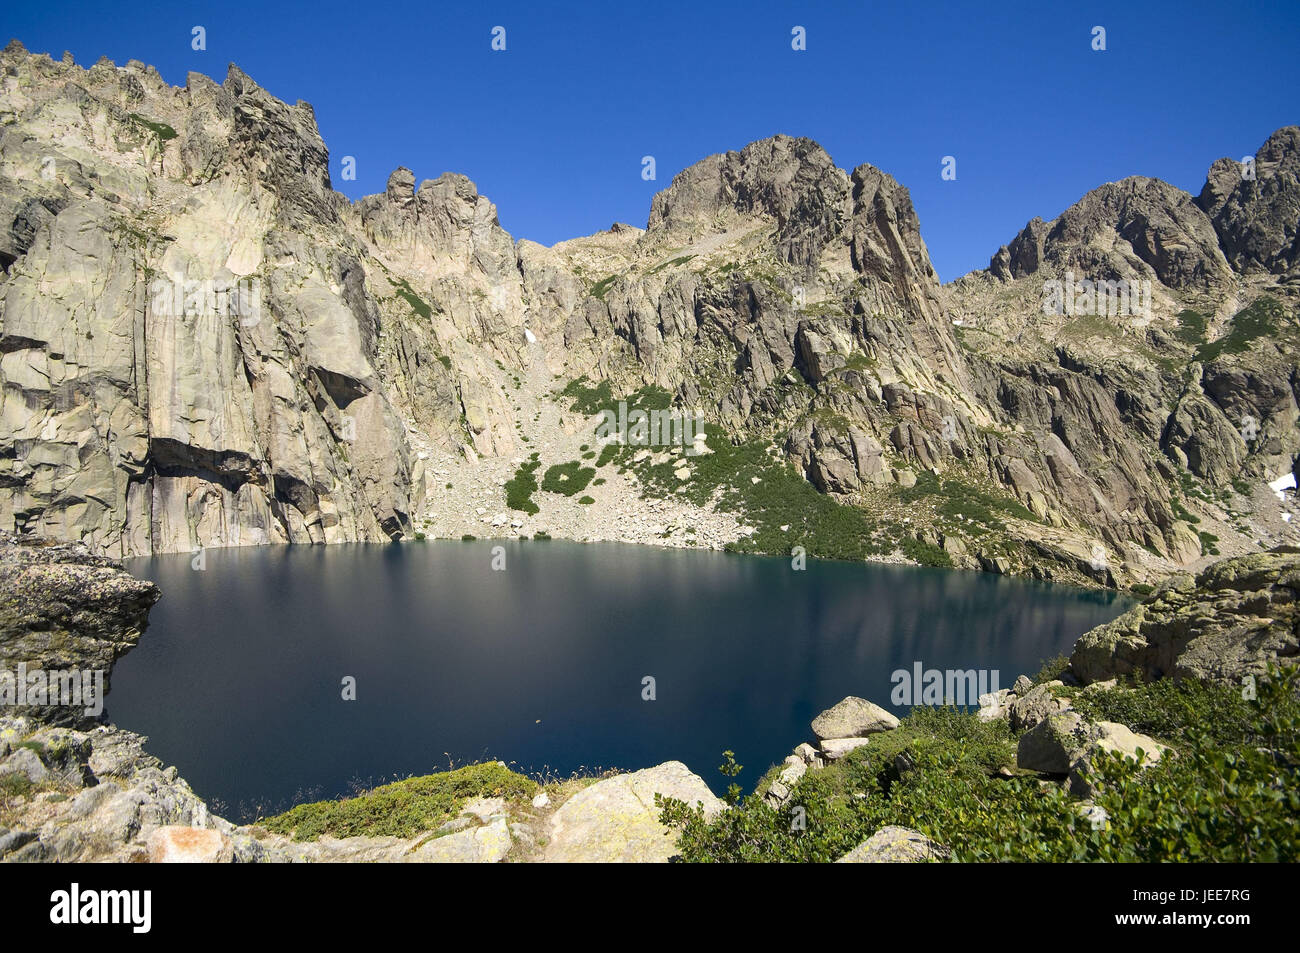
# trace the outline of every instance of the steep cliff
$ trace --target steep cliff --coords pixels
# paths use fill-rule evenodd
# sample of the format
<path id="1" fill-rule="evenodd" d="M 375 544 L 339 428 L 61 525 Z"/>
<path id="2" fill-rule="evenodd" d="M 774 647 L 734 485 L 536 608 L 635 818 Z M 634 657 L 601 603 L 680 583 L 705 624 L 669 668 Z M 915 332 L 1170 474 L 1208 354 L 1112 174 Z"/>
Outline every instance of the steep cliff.
<path id="1" fill-rule="evenodd" d="M 645 230 L 624 225 L 548 248 L 510 238 L 471 181 L 452 172 L 424 182 L 399 167 L 382 193 L 353 203 L 331 189 L 328 156 L 309 105 L 280 103 L 234 66 L 220 86 L 196 73 L 178 90 L 141 63 L 59 63 L 12 44 L 1 53 L 0 168 L 0 527 L 76 541 L 113 556 L 191 550 L 199 546 L 396 539 L 479 530 L 622 537 L 629 522 L 611 497 L 668 497 L 631 464 L 584 508 L 542 493 L 540 516 L 508 510 L 506 483 L 532 452 L 545 467 L 576 462 L 596 441 L 568 386 L 585 378 L 609 403 L 649 387 L 704 415 L 718 439 L 758 448 L 875 525 L 885 549 L 949 564 L 1121 585 L 1295 536 L 1282 501 L 1265 486 L 1293 469 L 1299 450 L 1295 267 L 1297 132 L 1280 129 L 1261 150 L 1250 180 L 1219 160 L 1198 199 L 1155 179 L 1135 178 L 1097 188 L 1051 223 L 1034 220 L 980 272 L 941 287 L 906 188 L 870 164 L 845 172 L 812 140 L 779 136 L 697 162 L 654 198 Z M 749 478 L 718 474 L 711 505 L 733 507 L 736 520 L 704 535 L 743 534 Z M 1068 284 L 1069 309 L 1043 308 L 1050 283 Z M 1101 293 L 1124 282 L 1119 314 Z M 1075 279 L 1099 286 L 1075 302 Z M 776 548 L 805 543 L 794 529 Z"/>

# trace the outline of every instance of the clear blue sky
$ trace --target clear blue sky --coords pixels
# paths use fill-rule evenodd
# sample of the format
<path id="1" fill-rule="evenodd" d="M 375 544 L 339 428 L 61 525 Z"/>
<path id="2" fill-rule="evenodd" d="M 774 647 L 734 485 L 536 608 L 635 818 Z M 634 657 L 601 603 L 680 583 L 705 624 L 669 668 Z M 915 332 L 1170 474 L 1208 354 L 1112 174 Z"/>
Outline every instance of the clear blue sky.
<path id="1" fill-rule="evenodd" d="M 1048 0 L 961 5 L 930 2 L 781 3 L 753 0 L 629 2 L 313 3 L 42 2 L 7 4 L 0 16 L 0 33 L 58 58 L 66 48 L 85 66 L 105 54 L 120 65 L 132 57 L 150 63 L 177 86 L 191 69 L 221 80 L 232 60 L 277 97 L 311 102 L 330 153 L 333 185 L 353 198 L 382 190 L 392 168 L 406 164 L 423 180 L 449 170 L 465 173 L 497 204 L 501 224 L 513 235 L 549 244 L 623 222 L 645 225 L 651 195 L 694 160 L 778 133 L 812 137 L 845 169 L 871 161 L 910 188 L 934 262 L 945 282 L 980 266 L 1033 215 L 1051 219 L 1090 188 L 1132 174 L 1154 175 L 1195 193 L 1214 158 L 1252 154 L 1275 127 L 1300 122 L 1300 4 L 1199 2 L 1061 4 Z M 642 181 L 640 159 L 649 153 L 657 159 L 658 181 Z M 347 154 L 357 159 L 357 181 L 342 181 L 340 161 Z M 507 51 L 490 50 L 491 29 L 506 26 Z M 207 51 L 191 50 L 191 27 L 206 27 Z M 944 155 L 957 157 L 957 180 L 939 177 Z M 791 28 L 807 29 L 807 51 L 791 50 Z M 1089 47 L 1095 24 L 1107 29 L 1106 52 Z"/>

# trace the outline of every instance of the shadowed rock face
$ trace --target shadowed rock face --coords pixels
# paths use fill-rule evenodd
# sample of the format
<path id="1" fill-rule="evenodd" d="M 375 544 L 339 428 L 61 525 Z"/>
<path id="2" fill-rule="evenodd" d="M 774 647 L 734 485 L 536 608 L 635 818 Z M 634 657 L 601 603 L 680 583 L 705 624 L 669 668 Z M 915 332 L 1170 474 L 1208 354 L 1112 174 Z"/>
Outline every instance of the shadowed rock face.
<path id="1" fill-rule="evenodd" d="M 907 189 L 870 164 L 842 171 L 815 141 L 778 135 L 687 167 L 653 201 L 645 231 L 627 225 L 546 248 L 507 235 L 490 200 L 454 172 L 421 182 L 405 167 L 394 170 L 383 193 L 352 203 L 330 188 L 329 158 L 309 105 L 279 102 L 233 66 L 222 85 L 195 74 L 178 90 L 140 63 L 83 68 L 10 46 L 0 56 L 6 79 L 0 155 L 0 527 L 83 542 L 110 555 L 192 550 L 199 546 L 410 538 L 446 477 L 427 474 L 428 458 L 511 461 L 548 441 L 519 410 L 516 391 L 534 369 L 549 388 L 586 376 L 621 395 L 655 384 L 738 440 L 764 440 L 818 489 L 894 522 L 963 566 L 1107 583 L 1150 578 L 1212 556 L 1201 534 L 1216 535 L 1225 551 L 1286 533 L 1275 497 L 1261 489 L 1300 456 L 1293 290 L 1277 280 L 1293 260 L 1296 134 L 1281 129 L 1259 153 L 1255 183 L 1230 183 L 1217 163 L 1200 200 L 1153 178 L 1130 178 L 1095 189 L 1052 222 L 1032 221 L 982 272 L 941 288 Z M 1075 323 L 1043 319 L 1041 285 L 1070 271 L 1097 280 L 1151 282 L 1141 323 L 1104 315 Z M 981 541 L 960 504 L 935 517 L 899 497 L 930 473 L 968 497 L 1014 501 L 1019 515 Z M 1267 333 L 1234 327 L 1234 314 L 1267 293 L 1281 308 Z M 1191 521 L 1181 514 L 1245 481 L 1258 490 Z M 1258 422 L 1257 439 L 1240 437 L 1244 417 Z M 1228 508 L 1264 521 L 1246 526 Z M 1205 484 L 1182 500 L 1188 479 Z"/>
<path id="2" fill-rule="evenodd" d="M 30 670 L 103 670 L 105 693 L 108 688 L 108 675 L 116 661 L 135 646 L 147 625 L 148 612 L 161 594 L 152 582 L 134 579 L 122 569 L 119 561 L 91 553 L 84 545 L 16 538 L 0 531 L 0 669 L 13 673 L 21 662 Z M 3 711 L 48 723 L 81 724 L 88 721 L 81 708 L 20 706 Z"/>
<path id="3" fill-rule="evenodd" d="M 1300 265 L 1300 127 L 1288 126 L 1273 133 L 1255 156 L 1254 178 L 1244 177 L 1242 162 L 1227 158 L 1219 159 L 1211 166 L 1206 183 L 1196 201 L 1212 221 L 1227 259 L 1234 269 L 1243 272 L 1262 271 L 1295 279 Z"/>

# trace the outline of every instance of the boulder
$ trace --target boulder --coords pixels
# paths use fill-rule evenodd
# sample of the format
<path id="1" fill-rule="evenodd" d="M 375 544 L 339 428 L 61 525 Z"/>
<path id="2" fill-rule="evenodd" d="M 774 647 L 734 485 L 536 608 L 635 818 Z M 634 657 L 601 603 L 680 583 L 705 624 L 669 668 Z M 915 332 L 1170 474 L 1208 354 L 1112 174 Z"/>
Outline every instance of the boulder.
<path id="1" fill-rule="evenodd" d="M 951 855 L 951 849 L 934 841 L 917 831 L 899 826 L 885 826 L 835 862 L 838 863 L 912 863 L 947 860 Z"/>
<path id="2" fill-rule="evenodd" d="M 820 756 L 816 748 L 807 743 L 801 743 L 795 750 L 795 754 L 801 758 L 806 764 L 811 765 L 820 762 Z"/>
<path id="3" fill-rule="evenodd" d="M 1092 725 L 1093 739 L 1072 762 L 1068 775 L 1070 792 L 1080 797 L 1092 797 L 1095 793 L 1094 786 L 1087 777 L 1096 762 L 1096 755 L 1101 752 L 1117 753 L 1137 762 L 1143 767 L 1157 763 L 1168 749 L 1150 737 L 1133 732 L 1126 726 L 1118 723 L 1102 721 Z"/>
<path id="4" fill-rule="evenodd" d="M 1008 705 L 1009 721 L 1013 731 L 1021 732 L 1032 728 L 1054 713 L 1068 709 L 1068 700 L 1053 694 L 1052 687 L 1062 685 L 1058 681 L 1037 686 L 1026 693 L 1011 700 Z"/>
<path id="5" fill-rule="evenodd" d="M 1050 714 L 1020 737 L 1017 749 L 1017 764 L 1020 769 L 1050 774 L 1067 775 L 1073 764 L 1093 739 L 1092 727 L 1077 713 L 1068 711 Z"/>
<path id="6" fill-rule="evenodd" d="M 875 733 L 891 730 L 898 727 L 900 721 L 888 711 L 862 698 L 849 696 L 831 708 L 823 712 L 812 721 L 811 728 L 819 740 L 862 737 Z"/>
<path id="7" fill-rule="evenodd" d="M 725 807 L 702 780 L 681 763 L 673 761 L 650 768 L 599 781 L 574 795 L 554 812 L 549 821 L 549 839 L 540 859 L 546 862 L 666 862 L 677 853 L 675 834 L 659 822 L 660 809 L 655 804 L 655 794 L 680 800 L 691 806 L 702 804 L 706 817 L 716 817 Z"/>
<path id="8" fill-rule="evenodd" d="M 850 738 L 838 738 L 822 739 L 820 743 L 821 749 L 826 759 L 831 761 L 840 759 L 852 751 L 869 744 L 869 738 L 852 737 Z"/>
<path id="9" fill-rule="evenodd" d="M 979 696 L 979 708 L 977 712 L 977 719 L 986 722 L 1009 717 L 1009 703 L 1012 697 L 1010 690 L 1003 689 Z"/>
<path id="10" fill-rule="evenodd" d="M 151 863 L 223 863 L 233 861 L 234 855 L 231 838 L 219 831 L 205 828 L 169 825 L 158 828 L 150 834 L 147 840 L 148 858 Z"/>

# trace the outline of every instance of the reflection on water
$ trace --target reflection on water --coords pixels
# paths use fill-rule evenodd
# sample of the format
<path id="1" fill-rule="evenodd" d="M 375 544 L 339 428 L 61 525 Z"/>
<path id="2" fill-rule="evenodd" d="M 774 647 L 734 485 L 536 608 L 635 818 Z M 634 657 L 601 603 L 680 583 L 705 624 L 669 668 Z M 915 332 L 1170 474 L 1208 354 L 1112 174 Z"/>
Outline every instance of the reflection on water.
<path id="1" fill-rule="evenodd" d="M 151 737 L 150 752 L 178 767 L 198 793 L 238 816 L 256 804 L 283 807 L 303 791 L 322 797 L 348 793 L 350 780 L 374 782 L 491 756 L 531 771 L 569 772 L 592 767 L 637 768 L 679 759 L 720 790 L 720 751 L 730 747 L 747 769 L 739 780 L 753 784 L 767 766 L 810 737 L 809 720 L 847 694 L 857 694 L 889 707 L 892 671 L 914 667 L 997 670 L 1003 687 L 1128 606 L 1120 596 L 977 573 L 810 561 L 806 572 L 793 572 L 787 560 L 609 544 L 481 541 L 208 550 L 204 571 L 193 571 L 188 554 L 134 560 L 129 570 L 157 582 L 164 592 L 141 644 L 116 667 L 108 706 L 113 722 Z M 505 546 L 507 570 L 491 571 L 491 547 Z M 356 701 L 341 699 L 344 676 L 356 678 Z M 642 700 L 644 676 L 655 678 L 656 700 Z"/>

